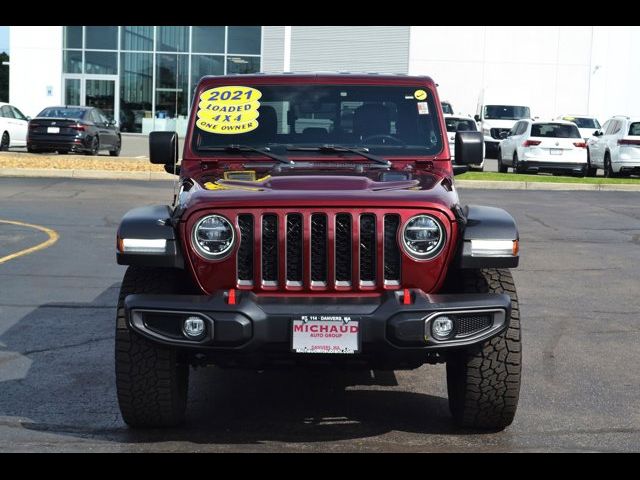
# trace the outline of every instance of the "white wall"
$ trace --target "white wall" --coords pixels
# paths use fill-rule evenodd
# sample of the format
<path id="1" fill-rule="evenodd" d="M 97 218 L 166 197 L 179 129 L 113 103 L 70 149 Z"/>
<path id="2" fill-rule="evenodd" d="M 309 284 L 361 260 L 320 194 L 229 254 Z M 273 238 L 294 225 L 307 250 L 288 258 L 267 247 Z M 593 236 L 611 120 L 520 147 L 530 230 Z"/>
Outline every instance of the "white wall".
<path id="1" fill-rule="evenodd" d="M 474 114 L 479 92 L 483 86 L 499 89 L 519 89 L 531 102 L 532 114 L 543 118 L 565 113 L 594 113 L 602 121 L 614 114 L 640 114 L 640 62 L 635 60 L 640 49 L 640 27 L 540 26 L 484 26 L 470 27 L 416 26 L 411 28 L 409 74 L 429 74 L 439 86 L 440 97 L 452 102 L 456 112 Z"/>
<path id="2" fill-rule="evenodd" d="M 62 103 L 62 26 L 10 26 L 10 43 L 11 47 L 9 88 L 10 92 L 10 102 L 22 111 L 25 115 L 34 116 L 45 107 Z M 51 96 L 47 94 L 50 86 Z"/>

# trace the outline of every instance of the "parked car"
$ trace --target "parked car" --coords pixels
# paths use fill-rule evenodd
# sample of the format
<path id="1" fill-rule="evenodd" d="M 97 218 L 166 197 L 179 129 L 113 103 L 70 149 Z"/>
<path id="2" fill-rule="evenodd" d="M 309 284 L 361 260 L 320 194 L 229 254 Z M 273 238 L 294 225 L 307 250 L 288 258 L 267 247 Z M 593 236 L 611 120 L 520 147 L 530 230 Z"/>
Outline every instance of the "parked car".
<path id="1" fill-rule="evenodd" d="M 471 116 L 453 115 L 449 115 L 445 114 L 444 117 L 450 151 L 453 163 L 455 163 L 455 146 L 456 132 L 461 131 L 478 131 L 475 120 Z M 469 165 L 469 168 L 473 170 L 483 171 L 484 163 L 484 156 L 485 148 L 483 141 L 483 146 L 482 162 L 474 165 Z"/>
<path id="2" fill-rule="evenodd" d="M 521 366 L 520 320 L 516 289 L 509 269 L 518 266 L 518 231 L 513 217 L 500 208 L 462 204 L 453 185 L 453 172 L 435 83 L 427 76 L 326 74 L 210 76 L 199 81 L 177 177 L 179 192 L 170 203 L 136 208 L 124 215 L 117 232 L 117 263 L 128 266 L 120 290 L 115 322 L 116 380 L 118 400 L 124 422 L 133 427 L 169 427 L 185 421 L 190 366 L 209 365 L 247 369 L 313 367 L 377 369 L 412 369 L 428 363 L 446 363 L 450 412 L 460 426 L 495 430 L 503 429 L 513 421 L 519 397 Z M 178 156 L 177 133 L 162 131 L 149 134 L 150 161 L 173 173 Z M 457 131 L 457 160 L 461 165 L 481 163 L 482 137 L 479 132 Z M 329 119 L 332 128 L 295 126 L 302 117 Z M 355 108 L 350 121 L 344 125 L 344 108 Z"/>
<path id="3" fill-rule="evenodd" d="M 441 101 L 441 106 L 444 114 L 454 114 L 454 111 L 451 103 L 447 101 Z"/>
<path id="4" fill-rule="evenodd" d="M 514 173 L 536 172 L 569 173 L 579 176 L 585 176 L 587 168 L 587 159 L 586 144 L 575 124 L 567 121 L 548 121 L 519 120 L 500 143 L 498 151 L 498 171 L 504 173 L 512 166 Z"/>
<path id="5" fill-rule="evenodd" d="M 640 174 L 640 117 L 616 116 L 606 121 L 602 128 L 594 132 L 594 137 L 588 141 L 588 175 L 595 176 L 597 169 L 602 168 L 606 177 L 627 176 L 634 174 Z"/>
<path id="6" fill-rule="evenodd" d="M 102 150 L 108 150 L 111 156 L 119 156 L 121 148 L 121 137 L 119 129 L 113 119 L 108 119 L 100 109 L 86 106 L 57 106 L 46 108 L 28 123 L 27 148 L 29 152 L 51 152 L 56 151 L 61 154 L 72 152 L 85 153 L 96 155 Z"/>
<path id="7" fill-rule="evenodd" d="M 474 118 L 478 122 L 480 130 L 484 137 L 487 158 L 497 157 L 498 147 L 504 133 L 509 132 L 516 122 L 521 119 L 531 119 L 531 114 L 526 95 L 517 89 L 506 89 L 484 88 L 480 93 Z"/>
<path id="8" fill-rule="evenodd" d="M 601 128 L 600 124 L 596 118 L 591 116 L 581 115 L 563 115 L 556 118 L 556 120 L 563 120 L 572 122 L 576 124 L 579 130 L 582 137 L 586 141 L 593 137 L 593 133 Z"/>
<path id="9" fill-rule="evenodd" d="M 0 150 L 8 150 L 8 148 L 18 146 L 26 146 L 27 127 L 29 119 L 16 107 L 7 103 L 0 103 Z"/>

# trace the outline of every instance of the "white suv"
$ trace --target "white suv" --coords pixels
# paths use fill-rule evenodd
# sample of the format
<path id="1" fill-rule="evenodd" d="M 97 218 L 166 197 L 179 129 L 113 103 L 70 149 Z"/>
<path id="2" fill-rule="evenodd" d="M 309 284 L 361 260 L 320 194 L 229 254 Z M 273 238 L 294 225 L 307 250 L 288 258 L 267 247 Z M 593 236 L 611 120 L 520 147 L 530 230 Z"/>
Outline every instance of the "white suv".
<path id="1" fill-rule="evenodd" d="M 614 116 L 606 122 L 601 129 L 594 133 L 594 137 L 588 141 L 588 161 L 589 167 L 587 172 L 588 176 L 595 176 L 597 169 L 602 168 L 606 177 L 625 176 L 632 174 L 640 174 L 640 117 Z"/>

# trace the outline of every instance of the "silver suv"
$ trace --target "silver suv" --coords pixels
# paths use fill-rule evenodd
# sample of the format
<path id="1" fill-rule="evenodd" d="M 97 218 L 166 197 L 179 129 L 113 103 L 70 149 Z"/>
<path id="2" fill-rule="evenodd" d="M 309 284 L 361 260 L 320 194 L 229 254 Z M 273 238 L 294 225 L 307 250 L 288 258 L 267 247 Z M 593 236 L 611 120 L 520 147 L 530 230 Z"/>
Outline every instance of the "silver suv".
<path id="1" fill-rule="evenodd" d="M 598 167 L 603 169 L 605 177 L 628 176 L 632 174 L 640 174 L 640 117 L 614 116 L 603 125 L 602 129 L 596 130 L 588 142 L 588 163 L 587 176 L 595 176 Z"/>

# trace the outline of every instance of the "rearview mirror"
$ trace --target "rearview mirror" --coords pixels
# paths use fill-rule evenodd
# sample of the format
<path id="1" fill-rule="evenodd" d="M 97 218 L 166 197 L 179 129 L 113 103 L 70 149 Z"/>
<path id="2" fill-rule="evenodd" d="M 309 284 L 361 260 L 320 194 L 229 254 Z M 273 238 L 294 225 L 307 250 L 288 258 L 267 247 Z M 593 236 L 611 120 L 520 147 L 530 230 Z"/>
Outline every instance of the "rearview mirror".
<path id="1" fill-rule="evenodd" d="M 154 131 L 149 134 L 149 155 L 150 163 L 155 164 L 169 165 L 173 167 L 177 163 L 178 157 L 178 135 L 176 132 L 158 131 Z"/>
<path id="2" fill-rule="evenodd" d="M 455 139 L 455 160 L 458 165 L 479 164 L 483 162 L 483 145 L 484 141 L 482 132 L 473 131 L 467 131 L 465 132 L 457 132 Z"/>

